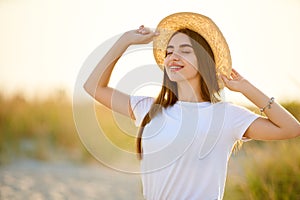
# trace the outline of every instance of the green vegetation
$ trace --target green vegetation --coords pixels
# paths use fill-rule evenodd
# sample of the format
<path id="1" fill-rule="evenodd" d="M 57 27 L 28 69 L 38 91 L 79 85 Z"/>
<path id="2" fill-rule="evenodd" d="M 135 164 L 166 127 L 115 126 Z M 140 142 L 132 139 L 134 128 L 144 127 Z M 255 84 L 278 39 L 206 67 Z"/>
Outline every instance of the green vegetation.
<path id="1" fill-rule="evenodd" d="M 300 199 L 300 138 L 290 140 L 280 141 L 264 142 L 252 141 L 244 145 L 238 154 L 232 157 L 229 169 L 232 167 L 237 168 L 238 174 L 235 172 L 229 174 L 224 199 L 237 200 L 241 199 L 246 200 L 269 199 L 274 200 L 283 200 Z"/>
<path id="2" fill-rule="evenodd" d="M 72 112 L 72 106 L 70 100 L 62 94 L 59 93 L 44 100 L 34 100 L 28 101 L 19 94 L 9 99 L 0 94 L 0 165 L 10 162 L 20 158 L 28 158 L 44 160 L 68 159 L 79 162 L 85 162 L 93 160 L 82 144 L 77 134 Z M 230 162 L 229 171 L 224 199 L 236 200 L 241 199 L 246 200 L 269 199 L 275 200 L 286 199 L 300 199 L 300 138 L 290 140 L 269 142 L 252 141 L 243 145 L 242 149 L 233 156 Z M 125 134 L 115 125 L 113 116 L 110 111 L 100 106 L 96 106 L 98 120 L 105 132 L 110 134 L 106 136 L 111 139 L 114 144 L 125 150 L 131 151 L 135 151 L 135 142 L 134 138 Z M 281 104 L 286 108 L 299 120 L 300 118 L 300 102 L 285 102 Z M 137 131 L 133 127 L 130 131 Z"/>
<path id="3" fill-rule="evenodd" d="M 43 160 L 66 159 L 62 156 L 66 156 L 71 159 L 77 159 L 85 154 L 83 149 L 77 136 L 73 120 L 71 104 L 64 95 L 58 93 L 44 100 L 27 101 L 22 95 L 18 94 L 8 99 L 1 96 L 0 101 L 1 106 L 0 111 L 0 164 L 5 164 L 21 157 Z"/>
<path id="4" fill-rule="evenodd" d="M 231 159 L 229 167 L 229 172 L 224 199 L 233 200 L 256 200 L 260 199 L 281 200 L 292 200 L 300 199 L 300 138 L 295 139 L 279 141 L 270 141 L 266 142 L 260 141 L 252 141 L 244 144 L 241 150 L 235 155 Z M 296 117 L 300 121 L 300 102 L 285 102 L 280 104 L 284 107 Z M 230 173 L 231 166 L 234 168 L 234 172 Z"/>

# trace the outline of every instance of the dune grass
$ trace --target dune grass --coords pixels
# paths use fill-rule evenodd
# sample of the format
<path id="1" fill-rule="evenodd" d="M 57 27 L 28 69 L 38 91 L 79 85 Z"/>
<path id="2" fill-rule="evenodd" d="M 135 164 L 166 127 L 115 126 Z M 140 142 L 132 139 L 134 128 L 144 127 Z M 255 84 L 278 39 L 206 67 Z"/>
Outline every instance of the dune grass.
<path id="1" fill-rule="evenodd" d="M 280 141 L 264 142 L 252 141 L 247 144 L 244 144 L 242 150 L 232 157 L 229 166 L 229 172 L 232 166 L 236 171 L 229 173 L 224 200 L 225 199 L 236 200 L 242 199 L 246 200 L 269 199 L 275 200 L 290 199 L 300 199 L 300 138 L 290 140 Z"/>
<path id="2" fill-rule="evenodd" d="M 26 157 L 43 160 L 55 159 L 65 153 L 71 158 L 81 155 L 82 148 L 78 137 L 77 137 L 72 115 L 72 109 L 70 101 L 65 96 L 55 95 L 43 100 L 35 100 L 29 101 L 24 98 L 20 93 L 10 98 L 5 98 L 2 96 L 0 100 L 1 105 L 0 110 L 0 162 L 3 163 L 9 162 L 20 157 Z"/>
<path id="3" fill-rule="evenodd" d="M 229 174 L 228 176 L 224 199 L 233 200 L 256 200 L 260 199 L 281 200 L 285 200 L 300 199 L 300 138 L 295 138 L 295 139 L 276 141 L 252 141 L 244 144 L 241 150 L 232 156 L 229 166 Z M 280 104 L 287 109 L 294 117 L 300 120 L 300 102 L 292 101 L 290 102 L 284 102 Z M 231 172 L 231 167 L 234 168 Z"/>

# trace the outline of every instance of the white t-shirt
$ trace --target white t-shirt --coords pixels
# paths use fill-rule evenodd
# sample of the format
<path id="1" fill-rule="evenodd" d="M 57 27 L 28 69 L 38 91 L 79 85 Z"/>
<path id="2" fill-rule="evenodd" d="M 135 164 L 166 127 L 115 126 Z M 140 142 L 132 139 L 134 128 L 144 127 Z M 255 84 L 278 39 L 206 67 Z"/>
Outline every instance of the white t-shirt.
<path id="1" fill-rule="evenodd" d="M 209 102 L 202 102 L 196 103 L 177 101 L 174 105 L 167 108 L 163 108 L 144 128 L 142 140 L 143 156 L 141 163 L 141 167 L 143 190 L 144 197 L 148 200 L 163 200 L 167 199 L 174 200 L 199 200 L 218 200 L 223 198 L 228 162 L 233 146 L 237 140 L 241 140 L 245 132 L 249 126 L 258 116 L 248 110 L 230 103 L 223 102 L 212 104 Z M 139 126 L 144 117 L 148 112 L 154 101 L 151 97 L 132 96 L 130 101 L 132 109 L 136 119 L 135 124 Z"/>

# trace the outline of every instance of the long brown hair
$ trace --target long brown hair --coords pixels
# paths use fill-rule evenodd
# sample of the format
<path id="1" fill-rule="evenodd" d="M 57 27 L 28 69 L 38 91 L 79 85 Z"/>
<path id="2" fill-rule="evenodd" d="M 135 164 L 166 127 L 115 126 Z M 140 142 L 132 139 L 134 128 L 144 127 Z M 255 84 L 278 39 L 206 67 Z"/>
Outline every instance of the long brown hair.
<path id="1" fill-rule="evenodd" d="M 216 74 L 215 59 L 212 51 L 209 45 L 205 39 L 199 34 L 189 29 L 181 29 L 173 34 L 171 38 L 178 33 L 183 33 L 190 37 L 191 43 L 197 58 L 198 64 L 198 70 L 200 74 L 200 80 L 201 96 L 204 101 L 215 103 L 220 101 L 219 89 L 220 90 L 217 79 Z M 142 136 L 144 128 L 159 111 L 163 108 L 174 105 L 178 100 L 178 92 L 177 83 L 170 80 L 167 74 L 165 68 L 164 71 L 163 84 L 159 94 L 149 111 L 145 116 L 142 122 L 138 131 L 137 142 L 136 144 L 138 156 L 139 159 L 142 159 Z"/>

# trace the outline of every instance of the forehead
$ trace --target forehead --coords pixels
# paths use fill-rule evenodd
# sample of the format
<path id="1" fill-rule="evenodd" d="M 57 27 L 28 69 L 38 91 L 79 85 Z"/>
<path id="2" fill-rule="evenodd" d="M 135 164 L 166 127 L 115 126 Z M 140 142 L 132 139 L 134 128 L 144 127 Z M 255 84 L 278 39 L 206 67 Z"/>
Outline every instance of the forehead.
<path id="1" fill-rule="evenodd" d="M 168 44 L 168 46 L 178 46 L 182 44 L 190 44 L 191 46 L 191 42 L 190 37 L 185 34 L 181 33 L 178 33 L 174 35 L 170 40 Z"/>

